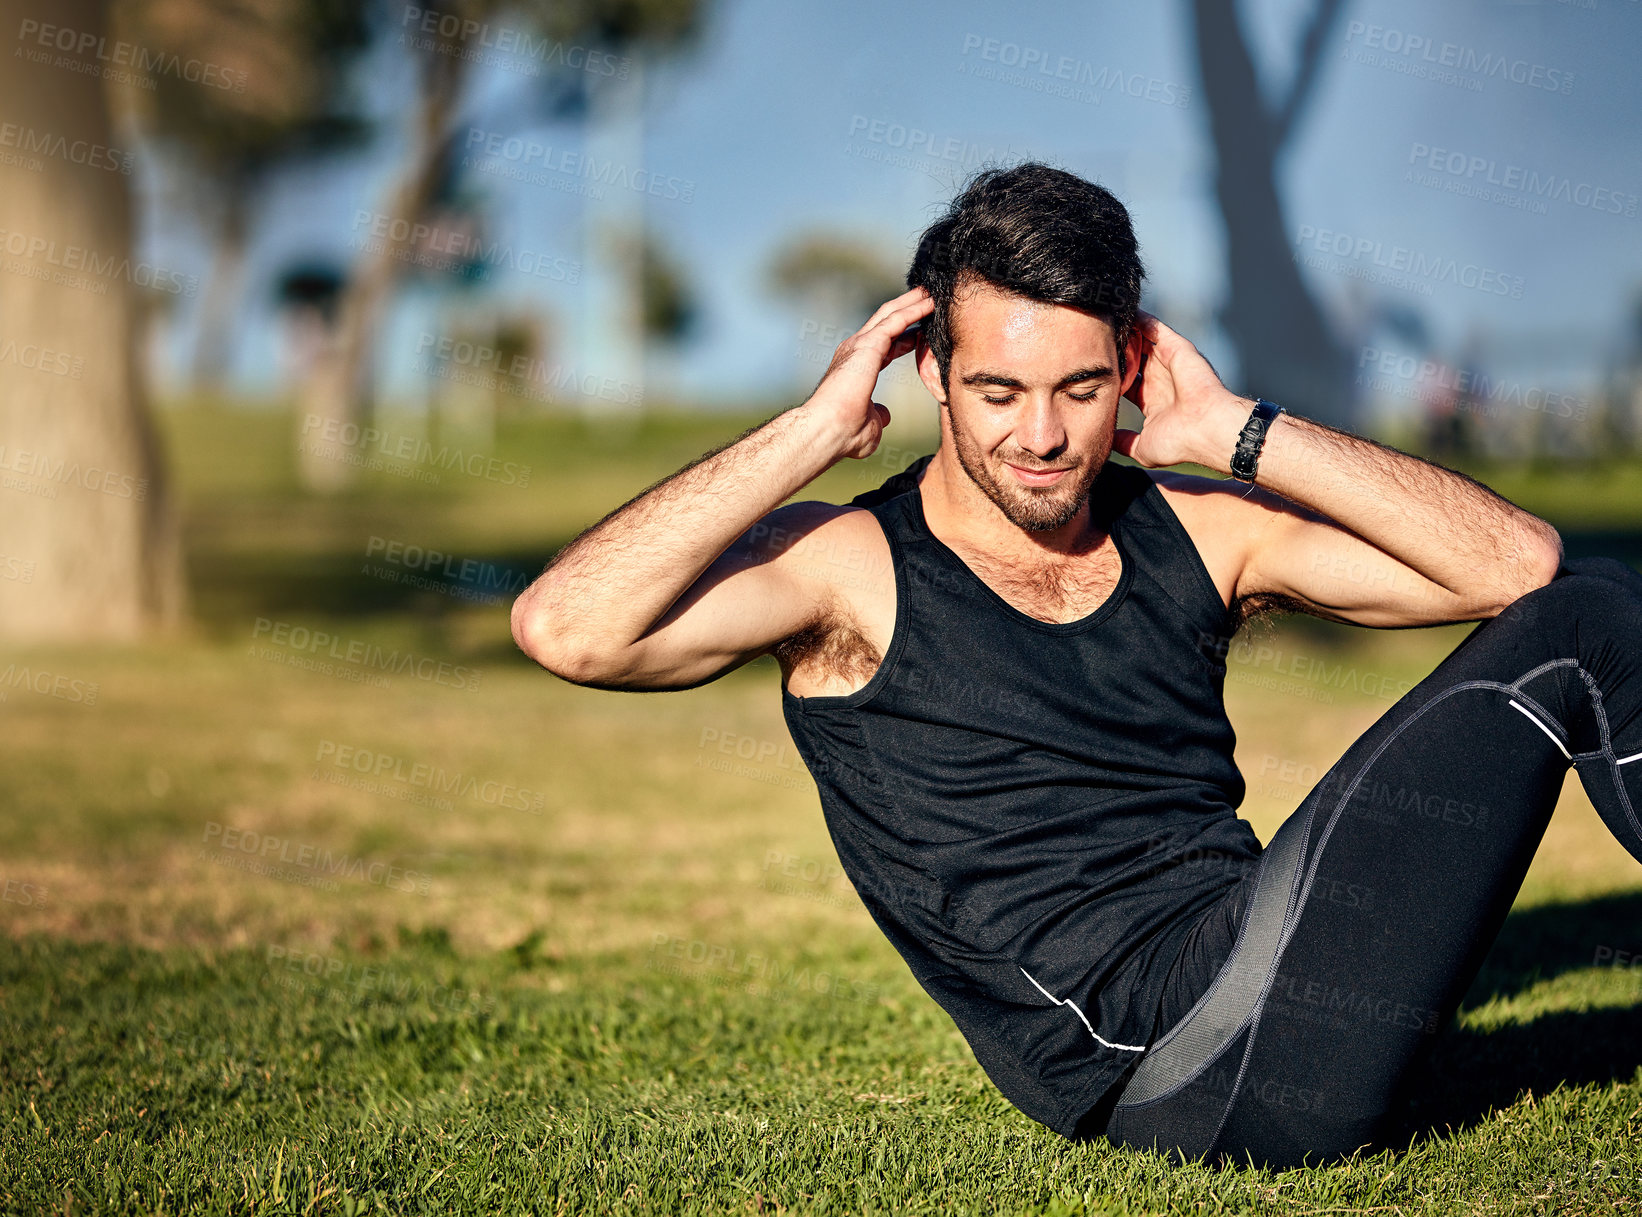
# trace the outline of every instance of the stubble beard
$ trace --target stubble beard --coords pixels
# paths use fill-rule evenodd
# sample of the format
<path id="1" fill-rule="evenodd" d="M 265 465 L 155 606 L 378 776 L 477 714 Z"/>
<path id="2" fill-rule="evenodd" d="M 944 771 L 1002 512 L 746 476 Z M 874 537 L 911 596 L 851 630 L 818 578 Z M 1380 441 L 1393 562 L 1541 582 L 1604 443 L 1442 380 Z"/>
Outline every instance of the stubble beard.
<path id="1" fill-rule="evenodd" d="M 954 450 L 961 468 L 1014 525 L 1028 531 L 1049 531 L 1065 525 L 1080 512 L 1104 463 L 1091 461 L 1068 472 L 1053 487 L 1035 488 L 1022 485 L 1001 467 L 1004 458 L 999 456 L 1000 468 L 996 476 L 988 466 L 986 458 L 969 434 L 953 421 Z M 1021 459 L 1020 466 L 1031 470 L 1037 463 L 1030 459 Z"/>

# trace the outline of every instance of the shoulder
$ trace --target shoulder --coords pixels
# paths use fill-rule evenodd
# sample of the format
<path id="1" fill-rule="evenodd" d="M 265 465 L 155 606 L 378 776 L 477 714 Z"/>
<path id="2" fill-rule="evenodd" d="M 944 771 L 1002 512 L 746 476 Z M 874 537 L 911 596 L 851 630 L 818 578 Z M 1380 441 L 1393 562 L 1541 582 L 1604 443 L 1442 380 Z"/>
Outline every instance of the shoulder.
<path id="1" fill-rule="evenodd" d="M 1261 506 L 1252 502 L 1247 483 L 1181 472 L 1171 469 L 1142 469 L 1137 466 L 1167 513 L 1172 515 L 1191 544 L 1224 604 L 1231 605 L 1256 532 Z"/>
<path id="2" fill-rule="evenodd" d="M 767 564 L 782 577 L 803 587 L 809 600 L 831 604 L 854 599 L 853 593 L 880 591 L 883 584 L 894 587 L 889 541 L 872 511 L 859 507 L 807 500 L 789 503 L 770 511 L 745 532 L 737 544 L 742 564 Z"/>
<path id="3" fill-rule="evenodd" d="M 1229 542 L 1243 536 L 1257 533 L 1276 518 L 1301 519 L 1323 518 L 1318 514 L 1264 487 L 1232 479 L 1189 474 L 1170 469 L 1144 469 L 1145 473 L 1157 488 L 1163 500 L 1195 537 L 1200 533 L 1222 537 Z"/>
<path id="4" fill-rule="evenodd" d="M 855 496 L 851 501 L 852 505 L 870 508 L 886 503 L 916 488 L 923 470 L 929 465 L 935 454 L 931 453 L 919 458 L 889 478 L 878 487 Z"/>
<path id="5" fill-rule="evenodd" d="M 1159 468 L 1140 470 L 1156 488 L 1162 500 L 1196 539 L 1199 534 L 1225 536 L 1228 531 L 1235 532 L 1269 510 L 1271 500 L 1278 498 L 1269 492 L 1234 479 L 1218 478 Z"/>
<path id="6" fill-rule="evenodd" d="M 1296 544 L 1296 527 L 1312 522 L 1327 522 L 1325 517 L 1266 488 L 1232 479 L 1189 474 L 1170 469 L 1146 469 L 1146 473 L 1191 540 L 1211 578 L 1229 605 L 1237 596 L 1244 572 L 1256 555 Z"/>
<path id="7" fill-rule="evenodd" d="M 882 541 L 883 533 L 872 512 L 866 508 L 814 500 L 805 500 L 787 503 L 768 512 L 746 531 L 737 543 L 750 557 L 787 562 L 793 558 L 818 557 L 843 545 L 869 543 L 875 536 Z"/>

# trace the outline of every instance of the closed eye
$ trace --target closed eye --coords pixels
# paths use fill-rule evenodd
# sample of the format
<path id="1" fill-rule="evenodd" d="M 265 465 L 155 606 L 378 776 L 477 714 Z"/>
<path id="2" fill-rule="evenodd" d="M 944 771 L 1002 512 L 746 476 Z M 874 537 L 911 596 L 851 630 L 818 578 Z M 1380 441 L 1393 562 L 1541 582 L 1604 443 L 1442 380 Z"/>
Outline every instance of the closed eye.
<path id="1" fill-rule="evenodd" d="M 1000 397 L 996 397 L 982 394 L 982 400 L 989 404 L 1000 406 L 1012 403 L 1016 398 L 1017 394 L 1010 394 Z M 1099 394 L 1099 390 L 1097 389 L 1084 394 L 1067 394 L 1073 401 L 1086 402 L 1094 400 Z"/>

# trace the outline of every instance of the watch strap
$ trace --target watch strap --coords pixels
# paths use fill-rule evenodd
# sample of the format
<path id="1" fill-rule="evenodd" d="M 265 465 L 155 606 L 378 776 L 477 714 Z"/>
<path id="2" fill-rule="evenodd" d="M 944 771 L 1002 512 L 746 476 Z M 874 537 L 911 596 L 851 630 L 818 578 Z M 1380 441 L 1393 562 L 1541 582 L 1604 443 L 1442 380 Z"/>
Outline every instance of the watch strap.
<path id="1" fill-rule="evenodd" d="M 1256 477 L 1259 456 L 1271 422 L 1284 409 L 1261 397 L 1256 403 L 1240 435 L 1230 462 L 1230 473 L 1239 480 L 1253 482 Z"/>

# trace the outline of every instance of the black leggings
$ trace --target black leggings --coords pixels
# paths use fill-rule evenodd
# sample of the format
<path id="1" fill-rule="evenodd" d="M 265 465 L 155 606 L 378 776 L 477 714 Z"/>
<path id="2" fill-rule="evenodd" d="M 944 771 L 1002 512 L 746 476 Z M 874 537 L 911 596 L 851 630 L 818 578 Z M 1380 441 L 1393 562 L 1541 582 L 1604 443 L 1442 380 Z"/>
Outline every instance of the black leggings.
<path id="1" fill-rule="evenodd" d="M 1642 575 L 1615 560 L 1569 560 L 1555 579 L 1476 628 L 1441 664 L 1352 745 L 1279 830 L 1254 871 L 1207 914 L 1165 987 L 1156 1038 L 1112 1107 L 1104 1134 L 1118 1143 L 1278 1168 L 1332 1160 L 1373 1141 L 1411 1064 L 1453 1013 L 1500 929 L 1527 872 L 1572 763 L 1603 822 L 1642 861 Z"/>

